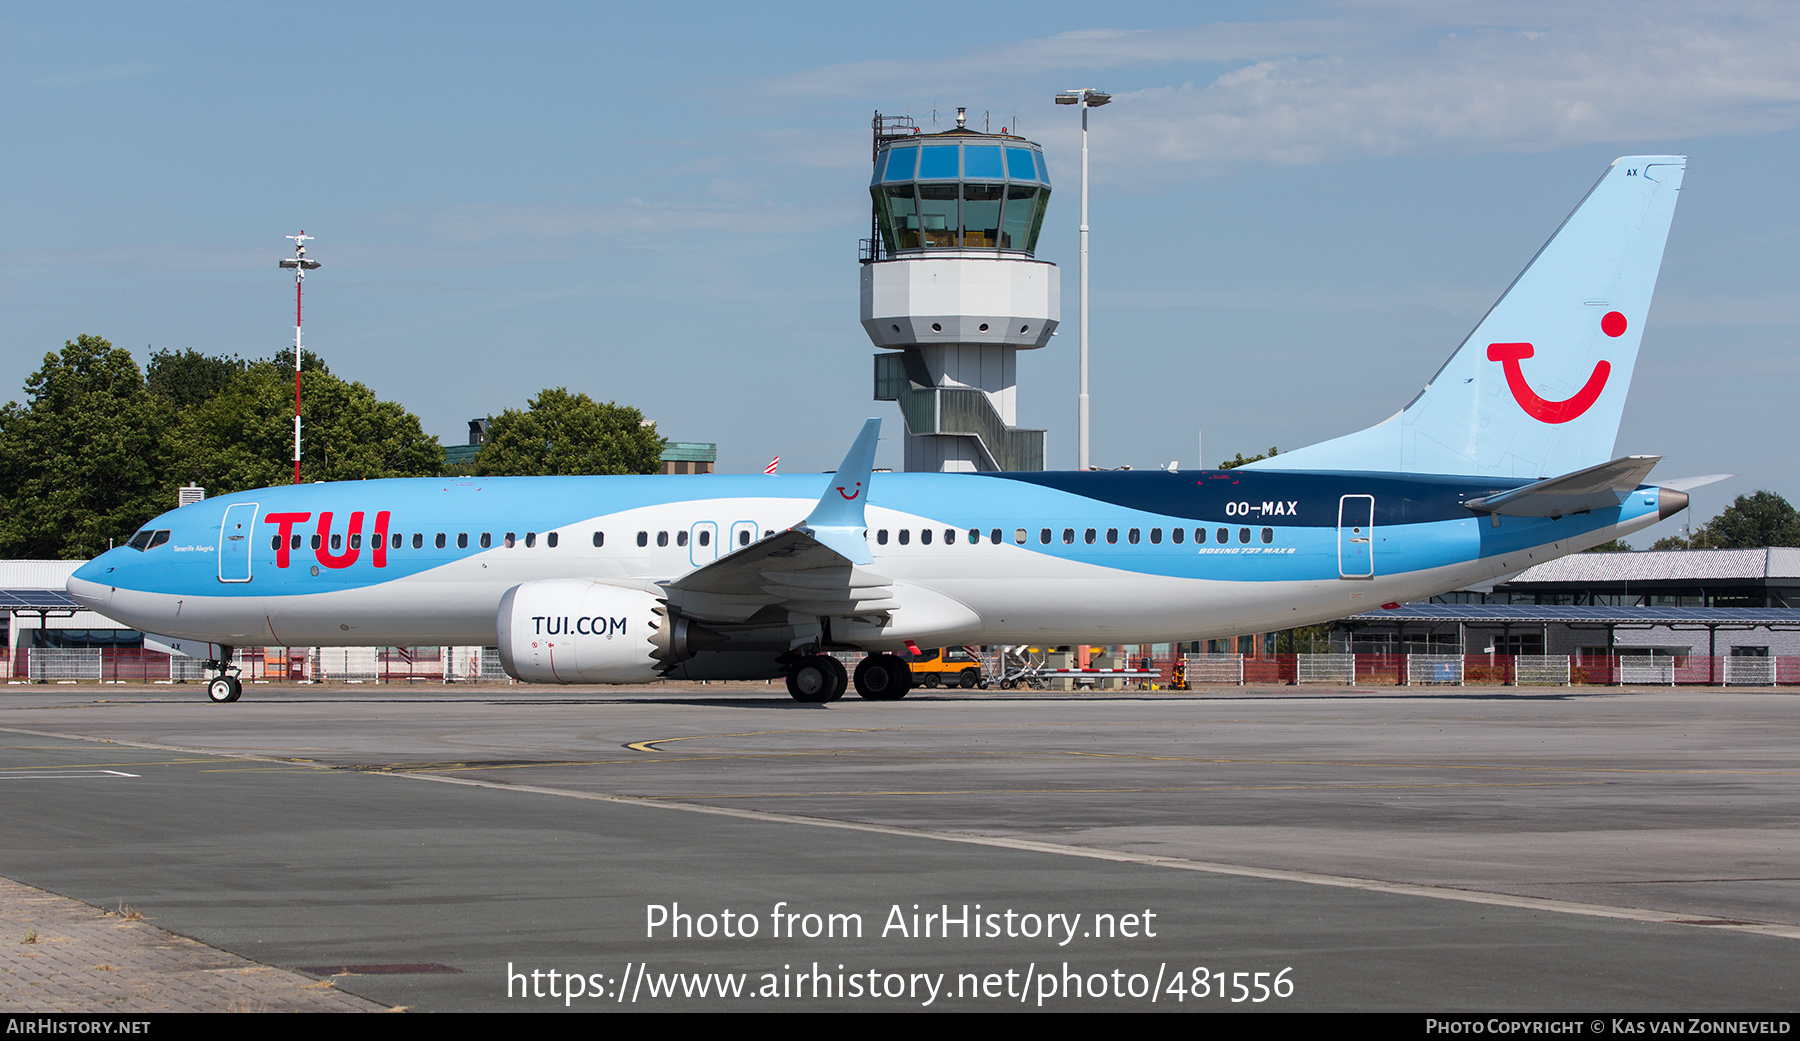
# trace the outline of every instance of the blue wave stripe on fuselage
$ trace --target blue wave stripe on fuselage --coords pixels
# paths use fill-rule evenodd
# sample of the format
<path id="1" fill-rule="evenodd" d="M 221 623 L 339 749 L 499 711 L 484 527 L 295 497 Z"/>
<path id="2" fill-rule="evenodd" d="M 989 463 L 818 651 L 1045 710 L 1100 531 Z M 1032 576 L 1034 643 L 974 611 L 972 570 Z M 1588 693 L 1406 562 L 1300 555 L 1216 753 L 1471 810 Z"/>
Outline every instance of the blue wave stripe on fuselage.
<path id="1" fill-rule="evenodd" d="M 1141 574 L 1229 581 L 1284 581 L 1334 578 L 1337 574 L 1339 500 L 1345 495 L 1373 495 L 1376 569 L 1383 574 L 1407 572 L 1515 552 L 1579 535 L 1656 509 L 1635 494 L 1624 508 L 1562 518 L 1507 518 L 1496 528 L 1460 503 L 1520 483 L 1448 478 L 1409 479 L 1394 475 L 1156 471 L 1131 473 L 875 474 L 870 492 L 870 528 L 879 530 L 896 511 L 937 527 L 980 532 L 984 545 L 997 528 L 1006 547 Z M 799 522 L 826 489 L 831 474 L 739 475 L 388 480 L 273 488 L 214 498 L 164 514 L 145 526 L 172 530 L 168 544 L 150 552 L 115 549 L 82 569 L 80 576 L 105 583 L 105 562 L 129 564 L 129 587 L 148 592 L 194 592 L 196 576 L 218 569 L 219 527 L 229 505 L 253 502 L 260 506 L 250 545 L 254 582 L 208 585 L 209 596 L 269 596 L 360 588 L 420 574 L 484 554 L 568 552 L 572 563 L 582 554 L 635 551 L 635 531 L 608 524 L 609 515 L 658 507 L 685 506 L 679 526 L 712 520 L 723 533 L 734 521 L 752 519 L 775 529 Z M 353 512 L 362 512 L 365 543 L 353 565 L 310 572 L 318 557 L 309 546 L 322 512 L 329 510 L 334 533 L 345 533 Z M 567 534 L 567 551 L 499 548 L 504 532 L 547 532 L 589 522 L 608 533 L 607 550 L 592 551 L 584 529 Z M 287 569 L 276 568 L 268 515 L 305 512 L 310 518 L 291 529 L 303 538 Z M 378 511 L 390 513 L 389 532 L 403 534 L 403 548 L 385 550 L 386 566 L 376 569 L 368 540 Z M 738 517 L 722 500 L 771 500 L 792 516 Z M 483 551 L 474 536 L 491 531 L 496 547 Z M 471 533 L 470 547 L 457 550 L 453 539 L 462 530 Z M 876 565 L 897 547 L 874 545 Z M 1169 530 L 1185 528 L 1187 542 L 1174 545 Z M 442 551 L 432 545 L 439 530 L 451 541 Z M 1148 543 L 1151 528 L 1163 528 L 1163 543 Z M 1203 546 L 1192 542 L 1193 528 L 1207 529 Z M 1076 543 L 1062 543 L 1063 528 L 1075 528 Z M 1120 529 L 1118 544 L 1104 541 L 1108 528 Z M 1230 544 L 1217 543 L 1217 528 L 1229 529 Z M 410 547 L 414 532 L 424 534 L 424 549 Z M 1027 529 L 1024 546 L 1013 542 L 1017 528 Z M 1271 545 L 1260 542 L 1265 526 L 1274 531 Z M 1237 541 L 1241 528 L 1251 529 L 1250 544 Z M 1133 527 L 1142 533 L 1138 545 L 1126 541 Z M 1053 532 L 1049 546 L 1039 541 L 1043 527 Z M 1089 527 L 1098 529 L 1095 544 L 1084 542 Z M 690 569 L 671 565 L 667 578 Z"/>

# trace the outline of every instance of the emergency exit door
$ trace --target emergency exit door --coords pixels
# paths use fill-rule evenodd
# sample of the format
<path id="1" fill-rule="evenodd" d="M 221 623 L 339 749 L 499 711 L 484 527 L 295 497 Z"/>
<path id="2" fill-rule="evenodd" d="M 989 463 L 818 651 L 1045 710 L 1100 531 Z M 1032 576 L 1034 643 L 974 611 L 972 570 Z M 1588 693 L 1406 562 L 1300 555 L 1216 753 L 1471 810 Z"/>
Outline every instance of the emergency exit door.
<path id="1" fill-rule="evenodd" d="M 1374 577 L 1373 544 L 1373 495 L 1345 495 L 1340 498 L 1338 533 L 1338 557 L 1340 577 L 1346 579 L 1368 579 Z"/>

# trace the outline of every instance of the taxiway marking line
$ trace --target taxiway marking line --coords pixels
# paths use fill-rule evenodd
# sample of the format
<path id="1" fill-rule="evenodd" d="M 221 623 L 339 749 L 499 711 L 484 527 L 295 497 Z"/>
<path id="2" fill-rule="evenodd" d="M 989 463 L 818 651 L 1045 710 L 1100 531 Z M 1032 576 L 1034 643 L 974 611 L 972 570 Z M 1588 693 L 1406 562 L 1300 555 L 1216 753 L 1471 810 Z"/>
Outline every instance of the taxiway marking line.
<path id="1" fill-rule="evenodd" d="M 954 843 L 1239 877 L 1254 878 L 1528 910 L 1647 923 L 1718 929 L 1800 940 L 1800 925 L 1746 922 L 1724 918 L 1540 898 L 1411 883 L 1205 861 L 1015 838 L 975 835 L 852 821 L 842 821 L 760 810 L 584 792 L 538 786 L 506 784 L 479 779 L 424 773 L 389 773 L 393 777 L 501 791 L 545 795 L 661 810 Z M 0 726 L 0 731 L 92 743 L 105 743 L 221 758 L 299 765 L 315 765 L 266 755 L 220 752 Z M 316 764 L 317 769 L 328 770 L 332 767 Z"/>
<path id="2" fill-rule="evenodd" d="M 1711 928 L 1800 940 L 1800 925 L 1746 922 L 1718 917 L 1604 905 L 1304 871 L 1256 867 L 1016 838 L 977 835 L 852 821 L 832 820 L 786 813 L 501 783 L 435 774 L 409 773 L 391 776 L 434 782 L 752 820 L 946 842 L 1223 875 L 1281 881 L 1528 910 L 1649 923 Z"/>
<path id="3" fill-rule="evenodd" d="M 1038 795 L 1139 794 L 1207 792 L 1225 791 L 1360 790 L 1472 788 L 1476 789 L 1605 786 L 1605 781 L 1487 783 L 1479 782 L 1436 783 L 1406 783 L 1241 785 L 1097 788 L 1042 788 L 1020 789 L 996 788 L 953 790 L 916 790 L 769 792 L 734 794 L 690 793 L 675 795 L 642 795 L 634 797 L 654 800 L 841 797 L 997 795 Z"/>
<path id="4" fill-rule="evenodd" d="M 0 781 L 54 779 L 100 779 L 139 778 L 141 775 L 114 770 L 103 769 L 80 772 L 57 772 L 50 770 L 34 773 L 21 772 L 0 774 Z"/>
<path id="5" fill-rule="evenodd" d="M 174 765 L 190 765 L 209 761 L 204 758 L 174 760 L 107 763 L 89 763 L 67 764 L 54 767 L 32 766 L 14 766 L 0 767 L 0 778 L 14 772 L 51 769 L 65 770 L 88 769 L 104 769 L 118 767 L 140 767 Z"/>

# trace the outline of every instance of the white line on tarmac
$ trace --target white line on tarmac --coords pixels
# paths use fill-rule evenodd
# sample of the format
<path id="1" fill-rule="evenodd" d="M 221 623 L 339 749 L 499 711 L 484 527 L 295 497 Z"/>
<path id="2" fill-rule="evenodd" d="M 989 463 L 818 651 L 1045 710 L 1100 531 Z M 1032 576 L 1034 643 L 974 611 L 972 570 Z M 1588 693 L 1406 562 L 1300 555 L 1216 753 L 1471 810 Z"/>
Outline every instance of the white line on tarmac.
<path id="1" fill-rule="evenodd" d="M 420 773 L 385 773 L 381 776 L 636 806 L 653 809 L 907 837 L 1241 877 L 1315 885 L 1537 911 L 1649 923 L 1701 927 L 1800 940 L 1800 925 L 1746 922 L 1712 916 L 1556 900 L 1526 896 L 1290 870 L 1221 863 L 1022 839 L 964 834 L 849 821 L 839 821 L 765 811 L 603 794 Z M 321 765 L 250 753 L 220 751 L 0 726 L 0 731 L 53 738 L 330 769 Z"/>
<path id="2" fill-rule="evenodd" d="M 11 780 L 76 779 L 113 778 L 137 778 L 142 775 L 102 769 L 96 770 L 53 772 L 0 772 L 0 781 Z"/>
<path id="3" fill-rule="evenodd" d="M 801 816 L 767 811 L 602 794 L 419 773 L 394 773 L 387 776 L 613 803 L 750 820 L 846 830 L 1175 869 L 1505 907 L 1658 924 L 1696 926 L 1800 940 L 1800 925 L 1747 922 L 1713 916 L 1557 900 L 1525 896 L 1301 871 L 1230 864 L 1007 837 L 986 836 Z"/>

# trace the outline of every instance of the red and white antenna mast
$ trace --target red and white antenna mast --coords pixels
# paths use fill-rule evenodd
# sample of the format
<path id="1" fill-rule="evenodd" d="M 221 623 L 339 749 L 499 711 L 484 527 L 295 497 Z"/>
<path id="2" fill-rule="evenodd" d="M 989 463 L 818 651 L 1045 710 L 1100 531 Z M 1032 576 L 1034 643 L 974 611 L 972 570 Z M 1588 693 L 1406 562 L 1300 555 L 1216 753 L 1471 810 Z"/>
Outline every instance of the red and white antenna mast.
<path id="1" fill-rule="evenodd" d="M 302 350 L 301 329 L 302 315 L 301 308 L 303 283 L 306 271 L 320 268 L 320 262 L 307 259 L 305 243 L 315 237 L 307 236 L 303 231 L 298 235 L 285 237 L 296 242 L 294 257 L 280 260 L 279 267 L 293 269 L 295 273 L 296 309 L 294 348 L 295 360 L 295 402 L 293 464 L 295 485 L 301 482 L 301 390 L 300 386 Z"/>

